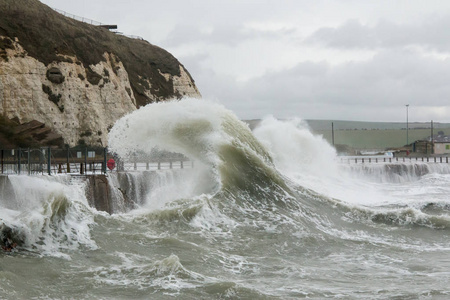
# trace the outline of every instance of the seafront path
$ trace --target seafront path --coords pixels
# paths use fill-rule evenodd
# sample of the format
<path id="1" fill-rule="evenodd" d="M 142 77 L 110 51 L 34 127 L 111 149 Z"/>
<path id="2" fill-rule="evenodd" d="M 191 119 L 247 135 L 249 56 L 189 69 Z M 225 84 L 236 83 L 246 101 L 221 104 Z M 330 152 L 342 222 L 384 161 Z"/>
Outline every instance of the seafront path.
<path id="1" fill-rule="evenodd" d="M 365 163 L 413 163 L 417 162 L 428 163 L 449 163 L 449 156 L 407 156 L 397 157 L 378 155 L 374 155 L 372 156 L 338 156 L 337 160 L 341 163 L 354 163 L 358 164 Z"/>
<path id="2" fill-rule="evenodd" d="M 94 174 L 104 174 L 108 172 L 121 171 L 135 171 L 177 169 L 190 168 L 194 167 L 194 162 L 180 154 L 163 151 L 156 152 L 151 155 L 147 155 L 135 153 L 124 159 L 120 159 L 106 148 L 79 148 L 70 148 L 62 149 L 46 147 L 47 148 L 32 148 L 0 149 L 0 174 L 8 175 L 17 174 L 29 175 L 42 174 L 52 175 L 57 174 L 79 174 L 83 175 Z"/>

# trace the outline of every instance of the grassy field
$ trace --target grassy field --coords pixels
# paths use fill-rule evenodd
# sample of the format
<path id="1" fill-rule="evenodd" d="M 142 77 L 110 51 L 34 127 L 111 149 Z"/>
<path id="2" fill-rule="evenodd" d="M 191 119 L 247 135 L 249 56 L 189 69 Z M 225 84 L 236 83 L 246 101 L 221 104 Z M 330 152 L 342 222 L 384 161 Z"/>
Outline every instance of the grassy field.
<path id="1" fill-rule="evenodd" d="M 402 129 L 406 129 L 406 122 L 375 122 L 353 121 L 331 120 L 305 120 L 308 124 L 312 130 L 331 130 L 331 125 L 333 122 L 335 130 L 373 130 Z M 408 127 L 410 129 L 431 129 L 431 122 L 409 122 Z M 436 132 L 442 128 L 450 128 L 450 123 L 444 123 L 434 122 L 433 126 Z"/>
<path id="2" fill-rule="evenodd" d="M 334 128 L 334 139 L 335 145 L 345 145 L 356 149 L 379 150 L 383 150 L 387 148 L 394 148 L 401 147 L 407 144 L 407 138 L 406 123 L 396 122 L 375 122 L 353 121 L 331 120 L 305 120 L 313 133 L 322 136 L 332 145 L 332 132 L 331 127 L 333 122 Z M 408 143 L 410 144 L 417 140 L 424 140 L 431 136 L 431 122 L 410 122 L 408 125 Z M 433 134 L 437 135 L 440 130 L 446 135 L 450 135 L 450 123 L 441 123 L 435 122 L 433 125 Z M 246 120 L 252 130 L 257 127 L 260 121 L 258 118 L 254 120 Z"/>
<path id="3" fill-rule="evenodd" d="M 383 149 L 391 147 L 400 147 L 406 145 L 406 129 L 396 129 L 374 130 L 364 130 L 359 129 L 355 130 L 334 130 L 334 140 L 335 144 L 340 144 L 347 145 L 353 148 L 362 149 Z M 408 134 L 408 140 L 409 144 L 417 140 L 425 139 L 431 135 L 431 129 L 409 129 Z M 322 135 L 331 145 L 332 141 L 332 134 L 331 130 L 313 130 L 314 134 Z M 438 131 L 443 131 L 445 135 L 450 135 L 450 128 L 440 128 L 438 129 L 434 129 L 434 134 L 436 135 Z"/>

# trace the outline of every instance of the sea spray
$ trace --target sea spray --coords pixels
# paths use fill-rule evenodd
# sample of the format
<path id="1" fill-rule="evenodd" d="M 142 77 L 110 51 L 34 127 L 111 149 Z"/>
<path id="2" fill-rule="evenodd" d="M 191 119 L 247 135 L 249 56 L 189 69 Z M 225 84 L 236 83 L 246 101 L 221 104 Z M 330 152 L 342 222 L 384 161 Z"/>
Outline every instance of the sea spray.
<path id="1" fill-rule="evenodd" d="M 377 190 L 360 178 L 350 180 L 351 174 L 343 171 L 337 161 L 337 157 L 335 149 L 325 140 L 321 136 L 313 135 L 303 121 L 299 119 L 278 120 L 271 116 L 262 120 L 254 131 L 256 138 L 265 146 L 272 157 L 276 167 L 281 173 L 294 182 L 298 186 L 308 188 L 322 195 L 354 203 L 370 203 L 376 199 L 382 199 L 386 196 L 381 194 Z"/>
<path id="2" fill-rule="evenodd" d="M 131 154 L 140 151 L 150 154 L 155 148 L 180 153 L 208 164 L 216 164 L 218 159 L 215 155 L 215 148 L 225 136 L 221 135 L 221 121 L 217 114 L 226 110 L 219 106 L 204 106 L 201 99 L 189 99 L 178 102 L 172 101 L 148 105 L 118 120 L 110 131 L 109 138 L 109 149 L 122 157 L 127 157 Z"/>
<path id="3" fill-rule="evenodd" d="M 115 206 L 114 213 L 124 213 L 134 209 L 159 209 L 163 207 L 167 204 L 178 199 L 186 199 L 209 192 L 214 189 L 215 182 L 207 176 L 204 176 L 204 169 L 200 163 L 195 168 L 175 169 L 152 171 L 130 172 L 115 172 L 108 174 L 111 190 L 114 198 L 113 201 Z"/>
<path id="4" fill-rule="evenodd" d="M 69 184 L 69 176 L 57 176 L 53 177 L 47 176 L 25 176 L 8 176 L 14 191 L 14 195 L 7 199 L 0 199 L 0 205 L 7 209 L 2 209 L 0 217 L 4 223 L 13 228 L 20 240 L 20 246 L 27 250 L 36 251 L 42 254 L 70 258 L 70 255 L 65 254 L 64 250 L 74 250 L 82 246 L 95 249 L 96 245 L 90 235 L 90 227 L 93 223 L 93 216 L 85 196 L 83 189 Z"/>
<path id="5" fill-rule="evenodd" d="M 336 155 L 335 149 L 329 145 L 327 141 L 320 136 L 313 135 L 302 120 L 298 119 L 293 119 L 282 121 L 278 120 L 270 115 L 261 121 L 254 131 L 255 136 L 268 150 L 272 157 L 277 167 L 285 173 L 306 174 L 320 175 L 321 176 L 328 175 L 335 176 L 338 172 L 337 164 L 335 163 Z"/>
<path id="6" fill-rule="evenodd" d="M 233 113 L 220 105 L 197 99 L 182 99 L 184 100 L 149 105 L 138 110 L 117 121 L 110 133 L 109 144 L 112 151 L 125 158 L 136 152 L 152 153 L 155 148 L 163 150 L 179 152 L 196 161 L 202 162 L 203 176 L 216 181 L 215 187 L 211 186 L 210 194 L 222 191 L 234 193 L 236 189 L 250 193 L 264 193 L 264 190 L 268 185 L 275 189 L 289 190 L 280 175 L 273 167 L 271 158 L 264 148 L 253 135 L 247 125 L 237 119 Z M 278 194 L 282 195 L 286 192 L 280 190 Z"/>
<path id="7" fill-rule="evenodd" d="M 450 174 L 450 165 L 446 163 L 428 163 L 419 161 L 411 160 L 412 161 L 385 163 L 386 162 L 360 164 L 345 162 L 340 164 L 340 168 L 355 178 L 362 177 L 370 181 L 386 183 L 400 183 L 420 180 L 424 176 L 428 174 Z"/>

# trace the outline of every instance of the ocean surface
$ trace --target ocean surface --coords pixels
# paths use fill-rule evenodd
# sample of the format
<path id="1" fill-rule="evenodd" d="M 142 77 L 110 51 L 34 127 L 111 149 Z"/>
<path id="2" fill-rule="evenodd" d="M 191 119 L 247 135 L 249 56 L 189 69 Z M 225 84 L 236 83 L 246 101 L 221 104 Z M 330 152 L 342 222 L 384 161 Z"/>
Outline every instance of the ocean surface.
<path id="1" fill-rule="evenodd" d="M 450 169 L 448 164 L 421 163 L 373 164 L 342 164 L 333 148 L 319 136 L 314 136 L 299 118 L 281 122 L 268 116 L 253 132 L 230 111 L 219 105 L 201 100 L 187 99 L 179 102 L 153 104 L 142 108 L 118 121 L 110 132 L 109 148 L 124 158 L 134 152 L 151 153 L 156 148 L 181 153 L 195 161 L 193 169 L 159 171 L 150 189 L 136 194 L 138 207 L 130 211 L 123 210 L 111 215 L 91 209 L 84 193 L 84 183 L 67 176 L 9 176 L 14 194 L 0 193 L 0 224 L 10 227 L 19 246 L 11 253 L 0 252 L 0 299 L 297 299 L 301 298 L 376 299 L 450 299 Z M 147 177 L 137 171 L 128 177 L 137 184 Z M 116 173 L 110 172 L 110 182 L 118 181 Z"/>

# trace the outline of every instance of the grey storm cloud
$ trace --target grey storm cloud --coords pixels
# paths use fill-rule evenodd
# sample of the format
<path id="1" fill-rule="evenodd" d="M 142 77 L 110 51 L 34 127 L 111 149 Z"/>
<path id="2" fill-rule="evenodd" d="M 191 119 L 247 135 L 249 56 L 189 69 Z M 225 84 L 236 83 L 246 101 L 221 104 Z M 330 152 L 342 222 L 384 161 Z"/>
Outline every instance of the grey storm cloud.
<path id="1" fill-rule="evenodd" d="M 202 30 L 199 24 L 194 25 L 178 24 L 161 43 L 164 45 L 170 47 L 174 47 L 187 44 L 204 43 L 211 45 L 212 44 L 217 44 L 231 46 L 235 46 L 247 40 L 252 40 L 260 38 L 265 39 L 279 39 L 291 35 L 296 32 L 294 28 L 283 28 L 278 30 L 268 31 L 263 31 L 245 27 L 244 24 L 217 24 L 212 28 L 208 30 Z"/>
<path id="2" fill-rule="evenodd" d="M 236 83 L 230 77 L 226 81 L 228 89 L 220 89 L 212 82 L 225 82 L 217 73 L 215 78 L 210 76 L 206 80 L 199 78 L 203 83 L 205 97 L 214 98 L 218 89 L 224 104 L 233 110 L 251 112 L 241 116 L 245 119 L 270 112 L 276 112 L 277 117 L 287 117 L 296 115 L 306 118 L 316 118 L 326 116 L 330 118 L 338 114 L 344 119 L 354 120 L 375 119 L 383 114 L 386 120 L 394 120 L 398 115 L 398 110 L 407 103 L 418 109 L 430 109 L 449 105 L 450 87 L 447 82 L 450 77 L 450 60 L 441 60 L 423 57 L 411 52 L 399 51 L 385 51 L 366 61 L 354 62 L 333 66 L 326 62 L 303 62 L 290 69 L 277 72 L 272 72 L 240 84 Z M 426 120 L 426 115 L 421 116 Z"/>
<path id="3" fill-rule="evenodd" d="M 385 20 L 379 21 L 376 25 L 371 27 L 363 24 L 357 20 L 349 20 L 341 25 L 336 27 L 326 27 L 318 29 L 310 36 L 305 39 L 304 43 L 317 43 L 325 45 L 329 47 L 344 48 L 379 48 L 400 47 L 412 45 L 418 45 L 432 48 L 439 51 L 450 51 L 450 21 L 450 14 L 443 17 L 431 18 L 420 23 L 408 24 L 399 24 Z"/>

